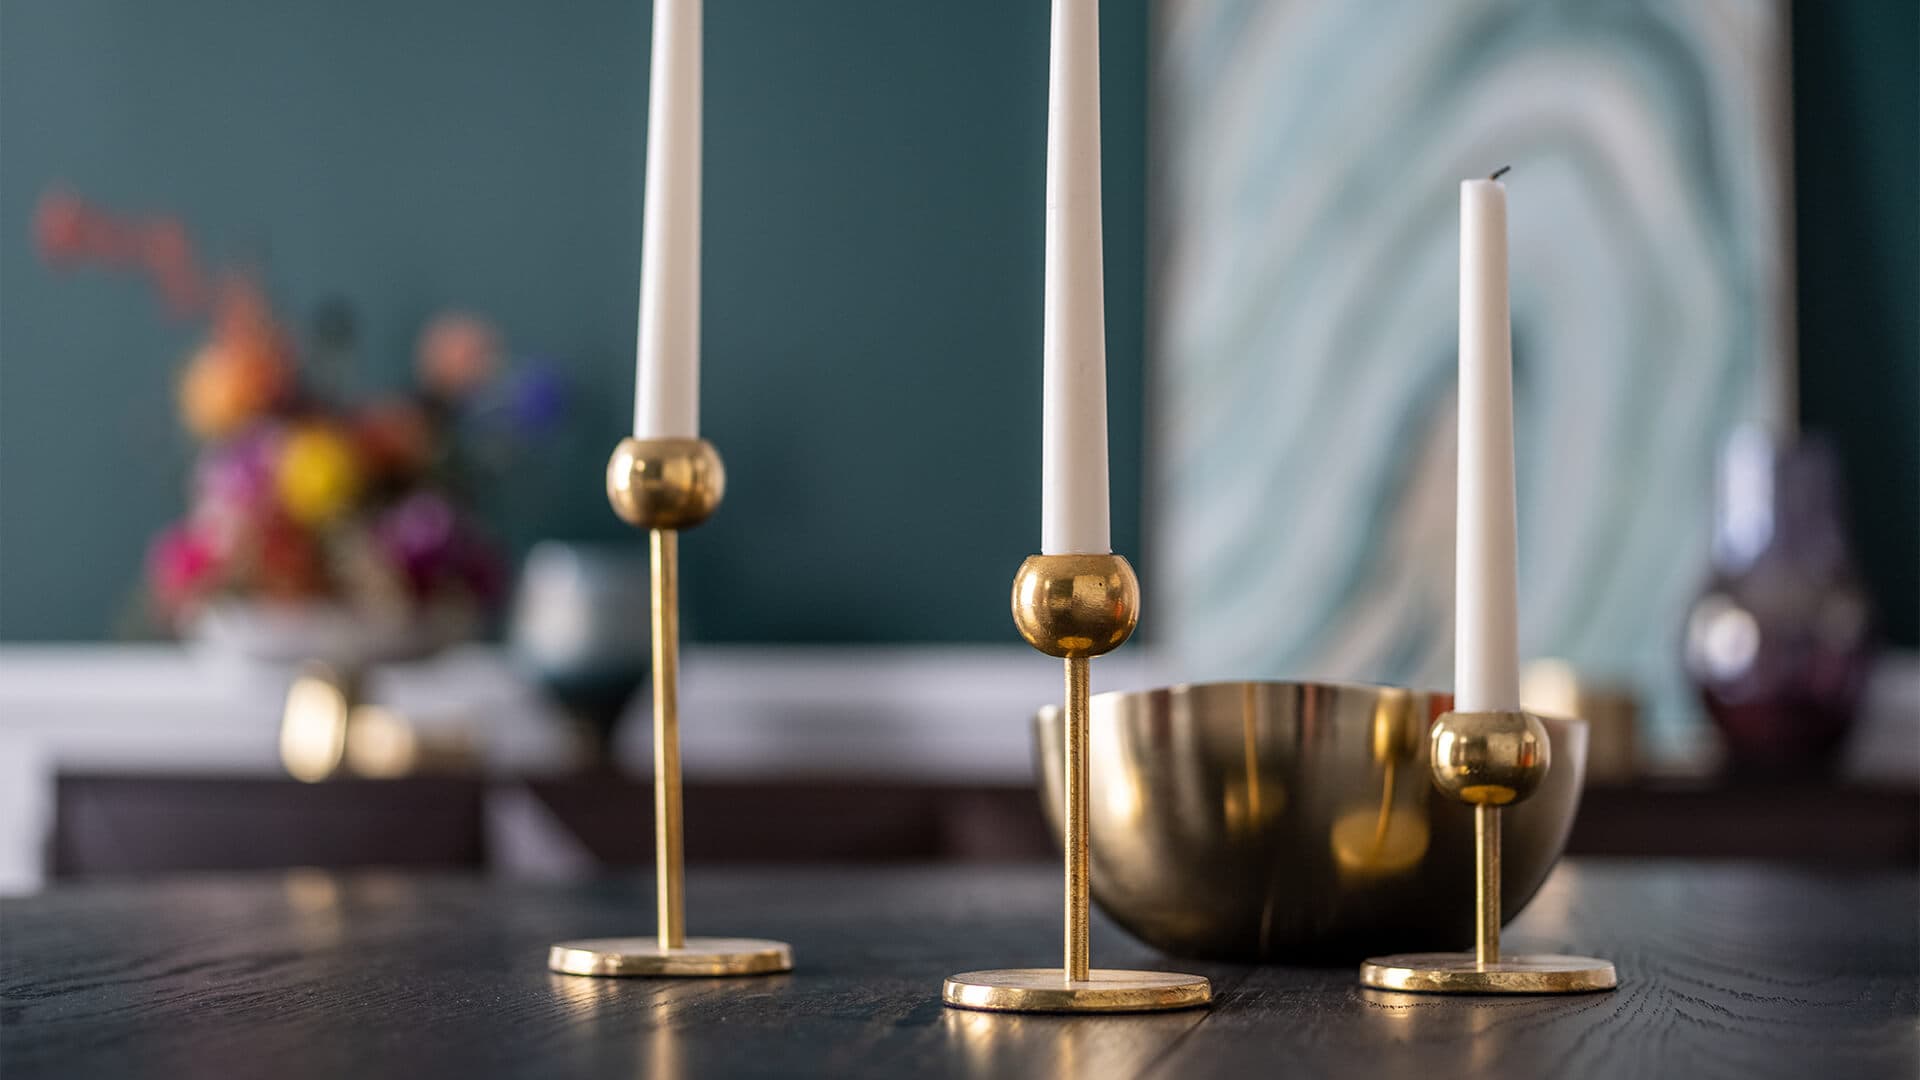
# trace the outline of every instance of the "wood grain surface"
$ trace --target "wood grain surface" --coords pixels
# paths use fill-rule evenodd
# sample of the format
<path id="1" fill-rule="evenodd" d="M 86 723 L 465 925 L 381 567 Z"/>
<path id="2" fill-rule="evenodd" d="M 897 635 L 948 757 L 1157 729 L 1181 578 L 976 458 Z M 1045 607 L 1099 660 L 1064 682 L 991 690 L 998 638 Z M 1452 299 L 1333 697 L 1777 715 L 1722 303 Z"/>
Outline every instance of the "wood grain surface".
<path id="1" fill-rule="evenodd" d="M 1073 1018 L 965 1013 L 940 1006 L 940 979 L 961 969 L 1049 963 L 1058 956 L 1059 880 L 1056 866 L 694 871 L 690 881 L 690 931 L 783 938 L 796 947 L 793 975 L 714 981 L 602 980 L 548 974 L 546 946 L 561 938 L 647 932 L 652 923 L 650 882 L 642 876 L 576 886 L 515 884 L 461 876 L 302 872 L 78 885 L 0 904 L 0 1069 L 6 1077 L 641 1077 L 776 1076 L 895 1077 L 1144 1076 L 1595 1077 L 1916 1076 L 1919 884 L 1912 873 L 1831 874 L 1747 864 L 1578 861 L 1566 862 L 1508 934 L 1511 947 L 1585 952 L 1614 960 L 1623 984 L 1614 994 L 1528 999 L 1435 998 L 1360 990 L 1351 968 L 1250 968 L 1168 961 L 1100 921 L 1094 939 L 1095 964 L 1196 970 L 1216 980 L 1212 1010 L 1152 1016 Z"/>

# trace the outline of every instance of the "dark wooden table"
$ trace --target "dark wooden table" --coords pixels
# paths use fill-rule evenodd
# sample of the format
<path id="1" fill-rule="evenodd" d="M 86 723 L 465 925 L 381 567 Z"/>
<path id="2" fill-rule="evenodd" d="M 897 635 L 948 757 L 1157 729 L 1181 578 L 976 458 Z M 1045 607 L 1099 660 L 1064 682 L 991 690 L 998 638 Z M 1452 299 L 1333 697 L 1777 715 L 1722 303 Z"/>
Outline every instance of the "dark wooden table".
<path id="1" fill-rule="evenodd" d="M 1615 961 L 1623 983 L 1614 994 L 1525 999 L 1445 999 L 1359 990 L 1351 970 L 1178 964 L 1213 977 L 1218 1000 L 1210 1011 L 1091 1019 L 948 1011 L 937 1000 L 941 978 L 962 969 L 1052 962 L 1060 934 L 1056 867 L 694 871 L 688 923 L 697 932 L 774 936 L 794 943 L 800 967 L 793 975 L 725 981 L 594 980 L 549 975 L 544 950 L 556 938 L 641 931 L 651 925 L 651 883 L 642 877 L 574 887 L 497 883 L 469 877 L 315 872 L 69 886 L 0 905 L 0 1069 L 6 1077 L 549 1077 L 864 1076 L 1317 1077 L 1837 1077 L 1916 1076 L 1919 884 L 1912 873 L 1823 873 L 1757 864 L 1573 861 L 1564 865 L 1509 933 L 1510 944 L 1592 953 Z M 1095 961 L 1109 966 L 1169 964 L 1104 922 L 1096 927 Z"/>
<path id="2" fill-rule="evenodd" d="M 48 860 L 55 878 L 300 866 L 401 866 L 442 869 L 512 865 L 512 853 L 488 848 L 489 828 L 532 810 L 568 835 L 600 866 L 651 868 L 653 791 L 649 777 L 612 775 L 531 778 L 421 777 L 305 783 L 288 778 L 205 775 L 61 773 Z M 1057 851 L 1031 784 L 919 783 L 819 777 L 793 781 L 690 779 L 686 786 L 686 851 L 695 861 L 759 865 L 1041 860 Z M 1877 787 L 1810 780 L 1793 783 L 1771 782 L 1588 786 L 1567 845 L 1568 854 L 1642 857 L 1763 859 L 1840 867 L 1912 867 L 1920 863 L 1920 786 Z"/>

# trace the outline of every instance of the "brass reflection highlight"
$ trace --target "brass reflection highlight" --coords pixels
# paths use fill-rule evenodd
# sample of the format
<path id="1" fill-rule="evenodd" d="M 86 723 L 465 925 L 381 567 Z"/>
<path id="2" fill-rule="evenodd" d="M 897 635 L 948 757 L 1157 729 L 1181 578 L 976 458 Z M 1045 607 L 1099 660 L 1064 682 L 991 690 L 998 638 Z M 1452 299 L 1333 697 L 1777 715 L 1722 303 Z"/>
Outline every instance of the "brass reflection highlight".
<path id="1" fill-rule="evenodd" d="M 1364 806 L 1343 812 L 1330 829 L 1330 845 L 1336 863 L 1343 872 L 1360 878 L 1392 876 L 1415 867 L 1426 854 L 1430 838 L 1423 790 L 1401 802 L 1395 788 L 1401 765 L 1417 760 L 1421 738 L 1419 719 L 1413 708 L 1412 695 L 1402 688 L 1381 688 L 1374 712 L 1370 744 L 1373 769 L 1381 775 L 1377 808 Z"/>

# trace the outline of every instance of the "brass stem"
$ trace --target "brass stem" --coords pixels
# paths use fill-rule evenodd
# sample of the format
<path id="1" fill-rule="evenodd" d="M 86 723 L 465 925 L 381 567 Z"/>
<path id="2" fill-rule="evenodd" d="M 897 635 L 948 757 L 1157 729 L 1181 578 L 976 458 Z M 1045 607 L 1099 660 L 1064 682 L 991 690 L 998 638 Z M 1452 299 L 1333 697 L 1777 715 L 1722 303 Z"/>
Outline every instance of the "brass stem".
<path id="1" fill-rule="evenodd" d="M 681 768 L 678 723 L 678 599 L 677 530 L 655 529 L 650 532 L 652 595 L 652 648 L 654 707 L 654 773 L 658 940 L 662 950 L 685 947 Z"/>
<path id="2" fill-rule="evenodd" d="M 1501 822 L 1499 807 L 1485 804 L 1476 804 L 1475 810 L 1476 870 L 1476 900 L 1477 914 L 1475 958 L 1479 965 L 1495 964 L 1500 958 L 1501 900 L 1500 896 Z"/>
<path id="3" fill-rule="evenodd" d="M 1066 659 L 1066 761 L 1064 846 L 1066 879 L 1066 941 L 1064 973 L 1067 980 L 1076 982 L 1088 981 L 1090 972 L 1088 847 L 1089 729 L 1090 661 L 1084 657 Z"/>

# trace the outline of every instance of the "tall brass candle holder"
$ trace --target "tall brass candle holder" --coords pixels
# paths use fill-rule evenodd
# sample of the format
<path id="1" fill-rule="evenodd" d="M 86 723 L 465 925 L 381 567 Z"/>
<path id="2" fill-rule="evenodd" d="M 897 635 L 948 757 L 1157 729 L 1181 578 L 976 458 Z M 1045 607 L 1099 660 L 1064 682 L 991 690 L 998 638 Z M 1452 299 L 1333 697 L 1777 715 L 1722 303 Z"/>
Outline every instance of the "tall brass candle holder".
<path id="1" fill-rule="evenodd" d="M 678 724 L 678 533 L 706 521 L 722 500 L 725 478 L 721 459 L 711 444 L 701 438 L 627 438 L 620 443 L 609 462 L 606 480 L 610 503 L 624 521 L 650 531 L 657 907 L 657 935 L 652 938 L 615 938 L 566 941 L 550 947 L 549 968 L 559 973 L 594 976 L 728 976 L 785 972 L 792 968 L 791 946 L 779 941 L 738 938 L 689 938 L 685 936 L 682 834 L 682 798 Z"/>
<path id="2" fill-rule="evenodd" d="M 993 1011 L 1074 1013 L 1171 1010 L 1206 1005 L 1211 999 L 1210 983 L 1204 977 L 1175 973 L 1091 968 L 1089 938 L 1088 810 L 1089 770 L 1090 659 L 1120 646 L 1132 634 L 1138 619 L 1139 585 L 1125 558 L 1111 554 L 1030 555 L 1018 571 L 1012 589 L 1012 613 L 1024 640 L 1043 653 L 1066 660 L 1064 804 L 1065 952 L 1063 967 L 984 970 L 957 974 L 944 981 L 943 998 L 948 1006 Z"/>
<path id="3" fill-rule="evenodd" d="M 1615 969 L 1609 961 L 1583 956 L 1549 954 L 1503 955 L 1501 951 L 1501 861 L 1500 838 L 1502 808 L 1526 799 L 1540 785 L 1550 766 L 1550 741 L 1541 720 L 1531 714 L 1514 711 L 1446 712 L 1434 725 L 1431 736 L 1431 765 L 1435 784 L 1444 794 L 1474 807 L 1476 858 L 1476 944 L 1473 953 L 1421 953 L 1372 958 L 1361 964 L 1360 981 L 1366 986 L 1382 990 L 1479 994 L 1502 993 L 1533 994 L 1602 991 L 1616 987 Z"/>

